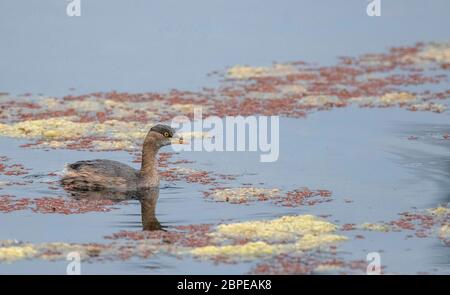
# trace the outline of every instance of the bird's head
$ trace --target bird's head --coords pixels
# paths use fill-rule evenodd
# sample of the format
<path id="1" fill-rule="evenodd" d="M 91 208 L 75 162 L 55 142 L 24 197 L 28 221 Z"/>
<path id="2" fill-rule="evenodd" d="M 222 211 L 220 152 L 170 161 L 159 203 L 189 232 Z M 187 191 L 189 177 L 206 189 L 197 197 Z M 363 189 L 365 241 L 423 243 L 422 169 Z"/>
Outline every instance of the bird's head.
<path id="1" fill-rule="evenodd" d="M 183 137 L 176 133 L 176 132 L 171 126 L 161 124 L 157 124 L 151 128 L 146 137 L 144 142 L 144 146 L 150 145 L 158 149 L 164 146 L 175 144 L 183 144 Z"/>

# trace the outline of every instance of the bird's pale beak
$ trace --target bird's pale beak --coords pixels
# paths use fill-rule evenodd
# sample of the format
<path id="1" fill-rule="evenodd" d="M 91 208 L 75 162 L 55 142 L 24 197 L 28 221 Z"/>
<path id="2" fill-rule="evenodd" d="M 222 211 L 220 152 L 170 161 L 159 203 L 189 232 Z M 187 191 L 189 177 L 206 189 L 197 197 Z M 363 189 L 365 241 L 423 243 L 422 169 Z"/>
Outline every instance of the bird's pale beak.
<path id="1" fill-rule="evenodd" d="M 171 144 L 184 144 L 185 142 L 183 138 L 180 134 L 174 134 L 172 138 L 171 139 Z"/>

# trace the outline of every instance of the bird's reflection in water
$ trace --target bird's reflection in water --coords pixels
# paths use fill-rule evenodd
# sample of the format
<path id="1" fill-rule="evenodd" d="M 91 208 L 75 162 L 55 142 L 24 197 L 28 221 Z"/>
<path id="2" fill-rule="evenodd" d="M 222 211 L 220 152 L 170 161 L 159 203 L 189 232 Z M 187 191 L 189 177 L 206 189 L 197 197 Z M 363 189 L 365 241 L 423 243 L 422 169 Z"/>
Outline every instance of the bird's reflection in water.
<path id="1" fill-rule="evenodd" d="M 154 188 L 150 189 L 142 189 L 138 191 L 139 196 L 138 196 L 141 206 L 141 210 L 142 222 L 143 230 L 148 231 L 161 230 L 162 227 L 155 214 L 156 206 L 159 195 L 159 188 Z"/>
<path id="2" fill-rule="evenodd" d="M 116 203 L 131 200 L 139 200 L 141 207 L 142 227 L 144 231 L 150 231 L 163 230 L 163 227 L 156 217 L 156 206 L 159 195 L 159 188 L 144 188 L 134 191 L 107 190 L 99 191 L 68 191 L 74 199 L 81 200 L 89 200 L 93 201 L 104 200 L 110 200 Z"/>

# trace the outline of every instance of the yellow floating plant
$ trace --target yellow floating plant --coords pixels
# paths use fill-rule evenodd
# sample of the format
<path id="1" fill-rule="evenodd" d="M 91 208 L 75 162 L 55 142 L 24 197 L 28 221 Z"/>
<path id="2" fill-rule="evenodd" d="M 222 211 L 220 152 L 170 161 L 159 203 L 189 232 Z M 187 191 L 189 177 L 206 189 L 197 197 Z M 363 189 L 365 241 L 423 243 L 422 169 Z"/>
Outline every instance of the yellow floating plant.
<path id="1" fill-rule="evenodd" d="M 388 232 L 392 229 L 387 225 L 385 224 L 369 223 L 363 223 L 360 227 L 365 230 L 374 231 L 384 232 Z"/>
<path id="2" fill-rule="evenodd" d="M 4 261 L 9 262 L 10 262 L 27 258 L 33 257 L 37 252 L 33 246 L 29 245 L 25 245 L 21 246 L 16 246 L 0 247 L 0 262 Z"/>
<path id="3" fill-rule="evenodd" d="M 446 207 L 439 206 L 439 207 L 434 208 L 426 210 L 429 212 L 429 213 L 435 216 L 441 217 L 442 216 L 450 215 L 450 209 Z"/>
<path id="4" fill-rule="evenodd" d="M 439 231 L 439 237 L 442 239 L 449 239 L 450 241 L 450 224 L 446 224 L 442 225 Z"/>
<path id="5" fill-rule="evenodd" d="M 224 201 L 233 203 L 237 203 L 255 200 L 259 198 L 271 198 L 280 193 L 280 189 L 272 189 L 249 187 L 242 187 L 240 188 L 232 188 L 226 189 L 216 190 L 209 196 L 213 199 L 217 201 Z"/>
<path id="6" fill-rule="evenodd" d="M 304 251 L 322 248 L 347 240 L 347 237 L 335 234 L 337 226 L 312 215 L 300 215 L 298 216 L 285 216 L 276 219 L 265 221 L 251 221 L 236 223 L 219 225 L 216 230 L 210 234 L 219 243 L 227 243 L 235 241 L 249 241 L 244 243 L 206 246 L 192 249 L 191 254 L 202 257 L 218 257 L 230 259 L 252 259 L 264 256 L 271 256 L 283 253 L 298 253 Z"/>
<path id="7" fill-rule="evenodd" d="M 209 257 L 213 257 L 217 256 L 229 258 L 237 258 L 244 259 L 255 258 L 274 255 L 281 253 L 286 251 L 286 245 L 282 245 L 276 244 L 274 245 L 266 243 L 262 241 L 255 242 L 251 242 L 243 244 L 236 245 L 214 246 L 208 246 L 195 248 L 191 250 L 191 254 L 196 256 Z"/>
<path id="8" fill-rule="evenodd" d="M 260 240 L 276 242 L 292 241 L 296 241 L 304 236 L 309 234 L 311 235 L 318 236 L 335 232 L 338 226 L 312 215 L 299 215 L 297 216 L 284 216 L 277 219 L 265 221 L 252 221 L 237 223 L 219 225 L 216 232 L 212 233 L 213 236 L 219 239 L 243 239 Z"/>
<path id="9" fill-rule="evenodd" d="M 285 64 L 276 64 L 271 67 L 256 67 L 237 65 L 232 67 L 228 69 L 227 74 L 228 78 L 239 79 L 245 79 L 261 77 L 282 76 L 292 74 L 298 72 L 296 68 L 291 65 Z"/>

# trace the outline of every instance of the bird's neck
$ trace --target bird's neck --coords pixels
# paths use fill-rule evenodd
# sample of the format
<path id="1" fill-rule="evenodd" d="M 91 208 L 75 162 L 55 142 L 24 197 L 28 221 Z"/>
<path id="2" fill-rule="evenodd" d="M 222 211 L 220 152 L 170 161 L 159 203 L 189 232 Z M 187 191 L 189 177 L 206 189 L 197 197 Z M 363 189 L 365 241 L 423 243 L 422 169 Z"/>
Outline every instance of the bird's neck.
<path id="1" fill-rule="evenodd" d="M 142 156 L 142 160 L 140 172 L 140 181 L 139 186 L 144 187 L 158 187 L 159 185 L 158 164 L 157 157 L 158 149 L 154 148 L 147 148 L 143 149 Z"/>

